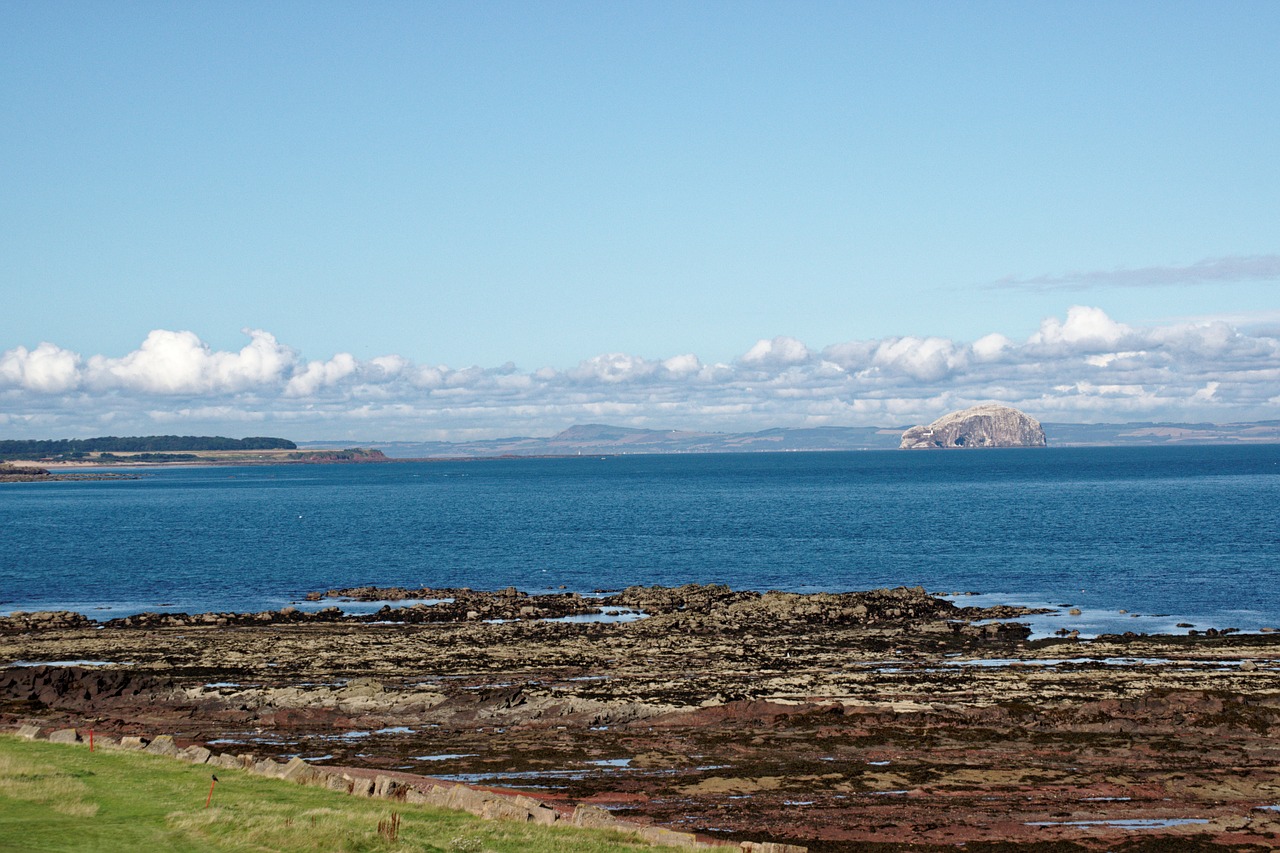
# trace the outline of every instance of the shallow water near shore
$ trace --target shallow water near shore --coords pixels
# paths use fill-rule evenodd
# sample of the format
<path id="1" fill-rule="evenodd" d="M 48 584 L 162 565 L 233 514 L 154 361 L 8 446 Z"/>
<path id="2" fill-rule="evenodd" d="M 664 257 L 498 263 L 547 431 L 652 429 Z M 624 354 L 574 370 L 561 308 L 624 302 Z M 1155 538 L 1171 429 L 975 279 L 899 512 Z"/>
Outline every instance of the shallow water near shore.
<path id="1" fill-rule="evenodd" d="M 104 619 L 145 611 L 276 610 L 315 590 L 362 585 L 580 591 L 640 584 L 726 583 L 736 588 L 814 592 L 919 584 L 934 592 L 979 592 L 984 603 L 1052 604 L 1059 612 L 1038 622 L 1037 631 L 1184 631 L 1178 623 L 1251 631 L 1280 624 L 1280 604 L 1272 595 L 1280 544 L 1280 446 L 1105 448 L 951 452 L 887 452 L 653 456 L 154 469 L 141 480 L 6 484 L 0 488 L 0 611 L 66 608 Z"/>

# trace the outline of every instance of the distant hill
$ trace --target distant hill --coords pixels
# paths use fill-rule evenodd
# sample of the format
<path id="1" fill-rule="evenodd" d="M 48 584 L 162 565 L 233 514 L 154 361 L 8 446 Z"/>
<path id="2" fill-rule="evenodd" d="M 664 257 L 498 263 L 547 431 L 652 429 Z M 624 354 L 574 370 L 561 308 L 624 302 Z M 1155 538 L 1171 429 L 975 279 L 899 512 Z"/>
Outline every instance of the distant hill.
<path id="1" fill-rule="evenodd" d="M 437 458 L 513 456 L 561 456 L 600 454 L 702 453 L 890 449 L 897 446 L 902 429 L 831 427 L 807 429 L 772 429 L 749 433 L 730 433 L 641 429 L 600 424 L 575 425 L 551 437 L 515 437 L 465 442 L 364 442 L 366 446 L 375 447 L 394 458 Z M 334 447 L 344 442 L 299 442 L 305 448 Z"/>
<path id="2" fill-rule="evenodd" d="M 756 432 L 736 433 L 644 429 L 598 424 L 575 425 L 551 437 L 515 437 L 463 442 L 361 442 L 362 446 L 379 449 L 391 458 L 433 458 L 642 454 L 884 450 L 897 449 L 906 426 L 866 427 L 773 428 Z M 1043 423 L 1049 447 L 1197 444 L 1280 443 L 1280 420 L 1233 424 L 1184 424 L 1162 423 L 1093 424 Z M 316 441 L 298 442 L 302 448 L 336 448 L 350 445 L 350 440 L 335 442 Z"/>
<path id="3" fill-rule="evenodd" d="M 1272 420 L 1229 424 L 1140 422 L 1121 424 L 1090 424 L 1042 423 L 1050 446 L 1123 446 L 1189 444 L 1240 444 L 1280 442 L 1280 421 Z"/>

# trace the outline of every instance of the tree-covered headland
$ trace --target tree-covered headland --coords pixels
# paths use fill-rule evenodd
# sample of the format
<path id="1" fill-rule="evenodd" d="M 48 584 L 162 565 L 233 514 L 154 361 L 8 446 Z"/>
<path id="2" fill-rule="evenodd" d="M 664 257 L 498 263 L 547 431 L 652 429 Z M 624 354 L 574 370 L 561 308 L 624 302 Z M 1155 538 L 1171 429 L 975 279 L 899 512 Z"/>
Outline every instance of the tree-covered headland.
<path id="1" fill-rule="evenodd" d="M 78 459 L 92 454 L 113 453 L 141 453 L 164 454 L 179 452 L 212 451 L 297 450 L 296 443 L 285 439 L 269 437 L 250 437 L 239 439 L 216 436 L 189 436 L 162 435 L 125 437 L 110 436 L 82 439 L 0 440 L 0 459 Z"/>

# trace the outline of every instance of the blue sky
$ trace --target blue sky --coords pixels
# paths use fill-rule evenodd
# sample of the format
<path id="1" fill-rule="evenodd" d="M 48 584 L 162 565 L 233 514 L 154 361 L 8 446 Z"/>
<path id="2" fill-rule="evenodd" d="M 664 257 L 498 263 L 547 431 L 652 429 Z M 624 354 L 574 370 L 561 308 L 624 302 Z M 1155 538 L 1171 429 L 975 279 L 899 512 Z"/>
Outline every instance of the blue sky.
<path id="1" fill-rule="evenodd" d="M 1280 5 L 1273 3 L 305 3 L 49 3 L 0 6 L 0 432 L 28 435 L 206 430 L 377 438 L 546 432 L 587 419 L 684 428 L 912 422 L 965 402 L 998 397 L 1055 420 L 1280 418 L 1280 160 Z M 1075 331 L 1067 351 L 1043 352 L 1054 326 Z M 994 362 L 973 349 L 994 334 L 1008 341 Z"/>

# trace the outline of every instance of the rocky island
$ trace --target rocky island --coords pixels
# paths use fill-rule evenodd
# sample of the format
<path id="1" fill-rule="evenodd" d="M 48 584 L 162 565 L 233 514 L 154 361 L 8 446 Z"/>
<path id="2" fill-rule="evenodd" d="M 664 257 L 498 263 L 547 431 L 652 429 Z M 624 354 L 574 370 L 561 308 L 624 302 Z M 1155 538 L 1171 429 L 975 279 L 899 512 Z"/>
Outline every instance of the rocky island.
<path id="1" fill-rule="evenodd" d="M 1044 430 L 1037 420 L 1014 408 L 996 404 L 985 404 L 947 414 L 926 426 L 914 426 L 903 432 L 900 449 L 1045 447 L 1046 443 Z"/>

